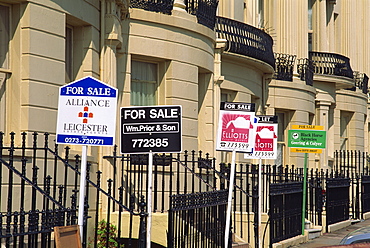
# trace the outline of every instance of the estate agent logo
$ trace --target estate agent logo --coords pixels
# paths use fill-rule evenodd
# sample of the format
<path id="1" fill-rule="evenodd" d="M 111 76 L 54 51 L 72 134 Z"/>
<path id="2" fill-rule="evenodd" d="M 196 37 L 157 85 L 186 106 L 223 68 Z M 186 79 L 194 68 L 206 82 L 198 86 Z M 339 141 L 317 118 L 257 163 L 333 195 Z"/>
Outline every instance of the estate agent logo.
<path id="1" fill-rule="evenodd" d="M 251 123 L 250 119 L 250 115 L 244 116 L 240 115 L 226 114 L 222 116 L 223 120 L 222 133 L 221 141 L 240 142 L 248 142 L 249 134 L 249 130 L 253 128 L 253 126 Z"/>

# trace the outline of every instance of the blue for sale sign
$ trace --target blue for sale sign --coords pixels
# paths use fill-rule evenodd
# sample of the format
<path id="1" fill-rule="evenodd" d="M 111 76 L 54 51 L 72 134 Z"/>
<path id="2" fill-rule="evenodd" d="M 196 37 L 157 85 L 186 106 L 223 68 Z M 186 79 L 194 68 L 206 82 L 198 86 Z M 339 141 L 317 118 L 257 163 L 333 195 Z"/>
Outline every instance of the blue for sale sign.
<path id="1" fill-rule="evenodd" d="M 114 145 L 117 101 L 117 89 L 89 76 L 82 79 L 60 87 L 58 107 L 58 111 L 57 132 L 56 136 L 58 144 L 73 144 L 99 146 L 110 146 Z"/>

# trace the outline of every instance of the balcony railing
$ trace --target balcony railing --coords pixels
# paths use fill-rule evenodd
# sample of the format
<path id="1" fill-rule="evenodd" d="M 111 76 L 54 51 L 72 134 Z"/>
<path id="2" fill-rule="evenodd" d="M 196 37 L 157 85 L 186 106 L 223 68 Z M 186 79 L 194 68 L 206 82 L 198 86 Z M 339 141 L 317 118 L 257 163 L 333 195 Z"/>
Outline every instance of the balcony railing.
<path id="1" fill-rule="evenodd" d="M 275 57 L 275 71 L 274 78 L 278 80 L 289 81 L 293 81 L 293 74 L 294 64 L 296 57 L 296 55 L 285 54 L 279 53 L 274 53 Z"/>
<path id="2" fill-rule="evenodd" d="M 368 76 L 364 73 L 358 73 L 357 71 L 355 78 L 355 86 L 361 90 L 362 90 L 363 93 L 366 94 L 368 93 L 368 80 L 369 80 Z"/>
<path id="3" fill-rule="evenodd" d="M 216 30 L 218 38 L 226 39 L 228 41 L 225 51 L 247 56 L 263 61 L 275 68 L 275 60 L 272 48 L 273 41 L 270 35 L 259 29 L 244 23 L 222 17 L 216 17 Z"/>
<path id="4" fill-rule="evenodd" d="M 218 4 L 218 0 L 185 0 L 185 3 L 187 12 L 191 14 L 196 16 L 197 18 L 198 23 L 203 25 L 213 30 L 215 26 L 216 18 L 216 12 Z"/>
<path id="5" fill-rule="evenodd" d="M 331 75 L 342 76 L 350 78 L 353 78 L 353 72 L 350 65 L 350 61 L 347 57 L 337 54 L 332 53 L 316 52 L 309 52 L 309 58 L 313 61 L 314 65 L 314 73 L 317 74 L 322 74 Z"/>
<path id="6" fill-rule="evenodd" d="M 313 82 L 314 66 L 312 60 L 305 58 L 301 58 L 303 59 L 298 59 L 297 69 L 298 75 L 299 73 L 300 80 L 305 81 L 307 86 L 308 85 L 313 86 Z"/>
<path id="7" fill-rule="evenodd" d="M 130 7 L 132 8 L 136 8 L 143 9 L 148 11 L 157 12 L 170 15 L 172 11 L 173 7 L 174 0 L 130 0 Z"/>

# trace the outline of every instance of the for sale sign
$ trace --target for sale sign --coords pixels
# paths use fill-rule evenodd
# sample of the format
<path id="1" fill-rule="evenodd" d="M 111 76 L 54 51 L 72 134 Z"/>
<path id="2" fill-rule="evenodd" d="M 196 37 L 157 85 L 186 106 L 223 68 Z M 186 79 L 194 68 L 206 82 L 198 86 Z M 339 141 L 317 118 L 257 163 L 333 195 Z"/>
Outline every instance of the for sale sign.
<path id="1" fill-rule="evenodd" d="M 121 153 L 141 153 L 158 152 L 162 153 L 181 152 L 182 148 L 182 117 L 182 106 L 172 105 L 170 106 L 148 106 L 126 107 L 121 107 Z"/>
<path id="2" fill-rule="evenodd" d="M 92 145 L 96 146 L 111 146 L 115 144 L 114 141 L 116 122 L 117 89 L 110 86 L 94 78 L 89 76 L 60 87 L 59 91 L 58 114 L 56 142 L 60 144 Z"/>
<path id="3" fill-rule="evenodd" d="M 322 153 L 322 149 L 326 148 L 326 131 L 322 130 L 325 128 L 323 126 L 313 125 L 292 125 L 292 129 L 288 131 L 288 145 L 291 149 L 291 152 L 310 153 Z"/>
<path id="4" fill-rule="evenodd" d="M 220 114 L 217 138 L 216 150 L 225 151 L 250 152 L 252 152 L 254 146 L 255 138 L 254 132 L 256 127 L 255 110 L 255 105 L 252 103 L 244 103 L 222 102 L 220 108 Z"/>
<path id="5" fill-rule="evenodd" d="M 277 121 L 277 116 L 256 116 L 259 122 L 256 124 L 255 141 L 255 147 L 252 153 L 246 153 L 243 158 L 250 159 L 276 159 L 277 155 L 277 130 L 278 126 Z"/>

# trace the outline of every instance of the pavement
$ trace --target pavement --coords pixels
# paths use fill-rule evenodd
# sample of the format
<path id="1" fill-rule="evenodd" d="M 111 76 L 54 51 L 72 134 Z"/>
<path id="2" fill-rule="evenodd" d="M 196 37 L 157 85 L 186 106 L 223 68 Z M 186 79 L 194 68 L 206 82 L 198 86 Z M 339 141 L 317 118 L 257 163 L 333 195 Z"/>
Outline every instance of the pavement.
<path id="1" fill-rule="evenodd" d="M 331 233 L 325 233 L 319 237 L 298 245 L 290 246 L 293 248 L 315 248 L 327 246 L 339 245 L 339 243 L 342 239 L 344 237 L 349 233 L 358 229 L 362 227 L 369 226 L 370 226 L 370 219 L 368 219 L 356 223 L 344 228 L 338 230 Z"/>

